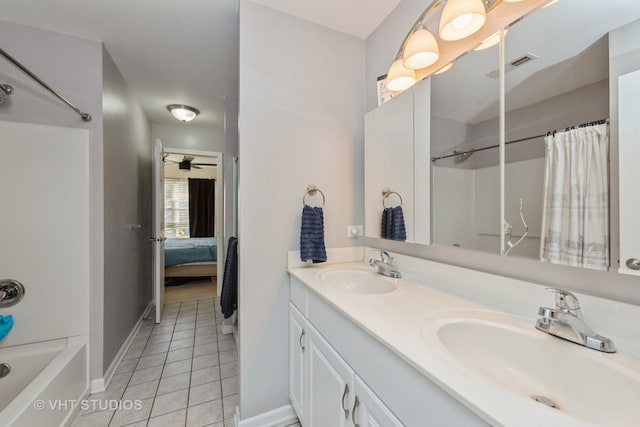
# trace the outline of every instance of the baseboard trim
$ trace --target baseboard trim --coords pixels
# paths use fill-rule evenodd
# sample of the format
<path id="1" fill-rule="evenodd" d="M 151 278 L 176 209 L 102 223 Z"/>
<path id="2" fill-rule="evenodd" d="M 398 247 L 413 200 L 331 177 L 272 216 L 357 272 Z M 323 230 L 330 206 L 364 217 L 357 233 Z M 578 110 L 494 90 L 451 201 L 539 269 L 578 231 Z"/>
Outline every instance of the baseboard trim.
<path id="1" fill-rule="evenodd" d="M 102 378 L 92 380 L 91 385 L 91 394 L 93 394 L 105 391 L 109 384 L 122 360 L 132 343 L 136 335 L 142 326 L 144 318 L 146 318 L 154 306 L 152 300 L 145 309 L 130 333 Z"/>
<path id="2" fill-rule="evenodd" d="M 239 411 L 238 407 L 236 407 L 236 412 L 234 416 L 234 422 L 237 427 L 269 427 L 284 426 L 297 422 L 297 416 L 291 404 L 289 404 L 247 419 L 240 420 Z"/>
<path id="3" fill-rule="evenodd" d="M 92 380 L 90 384 L 90 394 L 94 394 L 104 392 L 106 389 L 104 377 Z"/>

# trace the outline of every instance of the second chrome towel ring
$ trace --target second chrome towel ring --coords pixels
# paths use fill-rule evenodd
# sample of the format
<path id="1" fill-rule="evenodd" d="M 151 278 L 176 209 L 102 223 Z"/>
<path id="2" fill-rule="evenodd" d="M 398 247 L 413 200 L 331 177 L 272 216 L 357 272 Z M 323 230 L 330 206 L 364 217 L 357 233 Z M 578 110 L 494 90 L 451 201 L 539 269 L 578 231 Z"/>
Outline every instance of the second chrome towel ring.
<path id="1" fill-rule="evenodd" d="M 394 191 L 391 190 L 387 188 L 383 188 L 382 191 L 382 197 L 383 195 L 382 202 L 383 208 L 388 208 L 388 206 L 386 206 L 385 201 L 392 195 L 396 195 L 401 203 L 397 206 L 402 206 L 403 202 L 403 200 L 401 196 L 398 192 Z"/>
<path id="2" fill-rule="evenodd" d="M 308 185 L 305 193 L 303 197 L 303 206 L 306 206 L 307 204 L 306 200 L 307 196 L 314 196 L 318 194 L 319 192 L 322 198 L 322 206 L 320 207 L 324 207 L 325 203 L 325 196 L 323 192 L 319 189 L 318 189 L 316 185 L 312 184 Z"/>

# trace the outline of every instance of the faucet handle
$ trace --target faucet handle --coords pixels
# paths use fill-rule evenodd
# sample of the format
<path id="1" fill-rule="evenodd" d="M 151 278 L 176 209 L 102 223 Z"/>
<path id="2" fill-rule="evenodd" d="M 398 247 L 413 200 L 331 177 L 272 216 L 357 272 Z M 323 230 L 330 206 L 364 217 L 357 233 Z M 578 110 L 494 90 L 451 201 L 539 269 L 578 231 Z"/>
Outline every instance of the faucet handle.
<path id="1" fill-rule="evenodd" d="M 392 264 L 394 258 L 386 251 L 384 250 L 379 250 L 381 258 L 382 261 L 388 264 Z"/>
<path id="2" fill-rule="evenodd" d="M 548 291 L 555 293 L 555 300 L 556 308 L 566 311 L 571 311 L 571 312 L 580 310 L 580 305 L 578 300 L 576 296 L 570 292 L 566 290 L 557 288 L 547 288 Z"/>

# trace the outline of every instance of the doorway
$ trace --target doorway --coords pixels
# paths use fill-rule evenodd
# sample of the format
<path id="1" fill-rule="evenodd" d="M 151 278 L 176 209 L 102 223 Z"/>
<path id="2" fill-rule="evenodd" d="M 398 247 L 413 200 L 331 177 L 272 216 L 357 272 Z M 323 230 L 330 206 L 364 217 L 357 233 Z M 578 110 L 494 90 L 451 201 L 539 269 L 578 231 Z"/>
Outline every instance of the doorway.
<path id="1" fill-rule="evenodd" d="M 163 154 L 164 173 L 162 179 L 164 228 L 163 233 L 166 240 L 164 246 L 164 299 L 166 303 L 202 298 L 214 297 L 219 294 L 217 283 L 221 273 L 220 243 L 222 244 L 222 166 L 222 153 L 165 148 Z"/>

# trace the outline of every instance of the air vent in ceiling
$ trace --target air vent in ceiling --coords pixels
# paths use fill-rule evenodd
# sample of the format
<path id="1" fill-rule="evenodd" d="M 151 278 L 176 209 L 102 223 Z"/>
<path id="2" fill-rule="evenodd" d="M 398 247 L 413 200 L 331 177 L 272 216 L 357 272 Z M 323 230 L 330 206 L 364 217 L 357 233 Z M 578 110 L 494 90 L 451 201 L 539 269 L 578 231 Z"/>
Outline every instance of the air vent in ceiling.
<path id="1" fill-rule="evenodd" d="M 532 53 L 528 52 L 520 56 L 506 64 L 505 69 L 505 73 L 512 71 L 526 64 L 536 60 L 538 56 Z M 486 74 L 486 76 L 495 79 L 499 78 L 499 70 L 497 69 Z"/>

